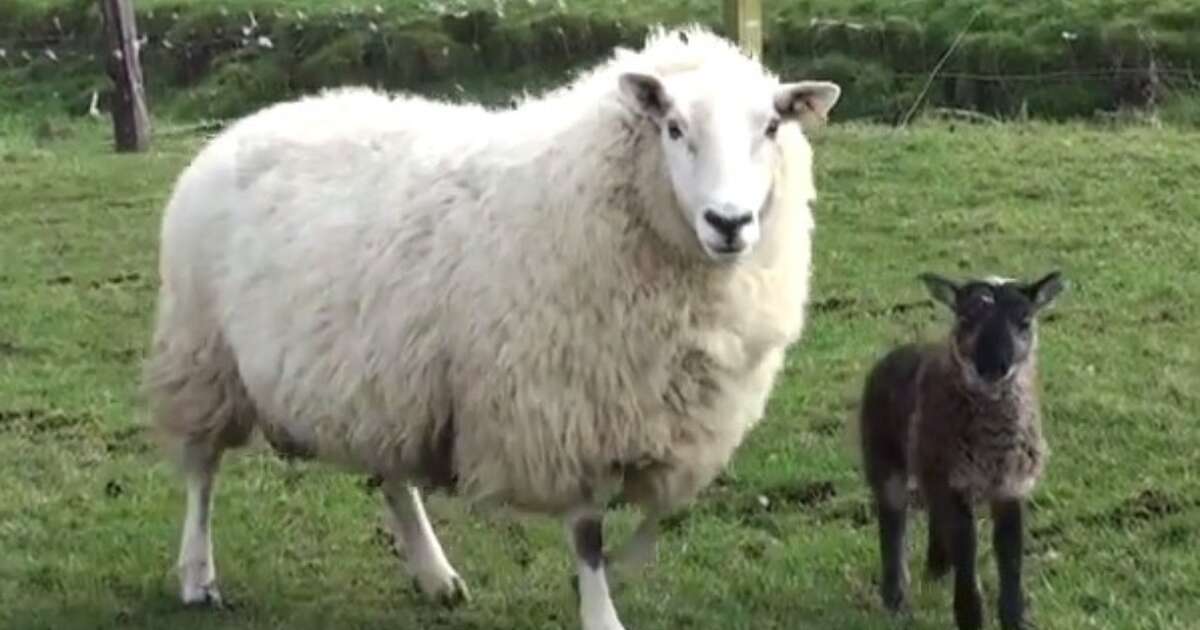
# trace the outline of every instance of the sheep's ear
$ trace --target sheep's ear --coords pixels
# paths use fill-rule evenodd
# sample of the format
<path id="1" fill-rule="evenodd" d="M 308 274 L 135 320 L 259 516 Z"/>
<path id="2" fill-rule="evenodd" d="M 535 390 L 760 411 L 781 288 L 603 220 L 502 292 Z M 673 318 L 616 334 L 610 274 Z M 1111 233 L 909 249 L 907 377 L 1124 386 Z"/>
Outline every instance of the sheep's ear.
<path id="1" fill-rule="evenodd" d="M 781 86 L 774 95 L 774 107 L 782 118 L 803 119 L 814 115 L 819 121 L 826 121 L 829 112 L 839 100 L 841 91 L 840 86 L 835 83 L 824 81 L 802 81 Z"/>
<path id="2" fill-rule="evenodd" d="M 952 310 L 956 309 L 957 305 L 958 286 L 952 281 L 942 276 L 932 273 L 921 273 L 919 278 L 926 286 L 931 296 L 937 301 L 947 306 Z"/>
<path id="3" fill-rule="evenodd" d="M 656 120 L 662 119 L 672 107 L 672 103 L 661 80 L 654 75 L 635 72 L 627 72 L 620 75 L 619 82 L 621 93 L 637 108 L 643 113 Z"/>
<path id="4" fill-rule="evenodd" d="M 1041 309 L 1051 304 L 1065 287 L 1061 272 L 1056 270 L 1050 273 L 1033 283 L 1024 286 L 1022 290 L 1033 305 L 1034 310 Z"/>

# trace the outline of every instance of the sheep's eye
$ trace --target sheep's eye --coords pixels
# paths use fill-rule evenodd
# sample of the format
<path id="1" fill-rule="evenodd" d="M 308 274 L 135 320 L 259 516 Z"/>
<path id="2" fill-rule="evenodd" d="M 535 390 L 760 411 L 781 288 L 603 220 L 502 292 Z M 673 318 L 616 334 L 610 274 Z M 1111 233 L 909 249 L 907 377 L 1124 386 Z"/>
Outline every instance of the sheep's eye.
<path id="1" fill-rule="evenodd" d="M 967 297 L 961 305 L 959 309 L 961 315 L 968 319 L 975 319 L 980 318 L 988 314 L 994 305 L 994 299 L 990 293 L 979 291 Z"/>
<path id="2" fill-rule="evenodd" d="M 780 123 L 780 119 L 771 119 L 768 123 L 765 129 L 765 135 L 769 138 L 774 138 L 777 134 Z"/>
<path id="3" fill-rule="evenodd" d="M 673 140 L 677 140 L 681 138 L 683 134 L 681 129 L 678 123 L 674 121 L 669 121 L 667 126 L 667 130 L 669 137 Z"/>

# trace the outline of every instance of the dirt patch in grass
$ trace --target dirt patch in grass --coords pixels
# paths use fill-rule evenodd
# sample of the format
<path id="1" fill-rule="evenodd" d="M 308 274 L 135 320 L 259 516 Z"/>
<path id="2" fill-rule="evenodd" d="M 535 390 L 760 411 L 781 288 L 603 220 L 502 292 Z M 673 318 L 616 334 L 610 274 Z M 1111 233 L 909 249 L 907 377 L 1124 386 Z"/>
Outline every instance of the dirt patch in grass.
<path id="1" fill-rule="evenodd" d="M 825 480 L 795 484 L 785 484 L 766 489 L 761 495 L 767 499 L 766 509 L 771 511 L 804 508 L 811 508 L 822 504 L 837 496 L 837 492 L 833 482 Z"/>
<path id="2" fill-rule="evenodd" d="M 823 523 L 840 522 L 847 523 L 853 527 L 860 528 L 874 524 L 874 516 L 871 506 L 865 498 L 858 499 L 836 502 L 830 505 L 828 509 L 823 510 L 819 513 L 818 520 Z"/>
<path id="3" fill-rule="evenodd" d="M 664 524 L 664 530 L 677 529 L 688 518 L 717 518 L 739 523 L 743 526 L 760 530 L 775 538 L 787 535 L 783 529 L 788 517 L 799 516 L 822 524 L 838 522 L 848 523 L 852 527 L 862 527 L 871 523 L 873 517 L 866 499 L 858 496 L 842 496 L 831 480 L 818 480 L 781 484 L 760 488 L 711 487 L 702 499 L 686 510 L 667 519 Z"/>
<path id="4" fill-rule="evenodd" d="M 30 408 L 22 409 L 0 409 L 0 432 L 10 431 L 34 434 L 58 433 L 72 430 L 95 422 L 95 418 L 87 414 L 72 414 L 60 409 Z"/>
<path id="5" fill-rule="evenodd" d="M 857 298 L 833 296 L 813 302 L 810 307 L 813 313 L 818 314 L 825 314 L 845 311 L 857 306 L 858 302 Z"/>
<path id="6" fill-rule="evenodd" d="M 7 340 L 0 340 L 0 358 L 32 358 L 44 354 L 44 350 L 35 346 Z"/>
<path id="7" fill-rule="evenodd" d="M 1055 522 L 1031 528 L 1029 534 L 1031 550 L 1035 552 L 1041 552 L 1056 546 L 1064 539 L 1066 531 L 1064 525 L 1060 522 Z"/>
<path id="8" fill-rule="evenodd" d="M 110 286 L 119 286 L 129 284 L 140 283 L 143 278 L 142 274 L 135 272 L 127 272 L 110 276 L 100 280 L 95 280 L 89 284 L 93 289 L 97 289 Z"/>
<path id="9" fill-rule="evenodd" d="M 814 419 L 811 423 L 810 430 L 815 434 L 824 437 L 832 437 L 837 435 L 844 430 L 845 426 L 843 419 L 838 416 L 823 416 Z"/>
<path id="10" fill-rule="evenodd" d="M 124 484 L 117 480 L 109 480 L 104 487 L 104 492 L 105 496 L 111 499 L 119 498 L 126 493 L 126 490 Z"/>
<path id="11" fill-rule="evenodd" d="M 878 306 L 871 306 L 854 297 L 833 296 L 813 302 L 810 306 L 811 311 L 816 315 L 836 315 L 846 319 L 857 317 L 864 317 L 875 318 L 902 315 L 919 310 L 931 310 L 935 304 L 929 299 L 922 300 L 899 302 Z"/>
<path id="12" fill-rule="evenodd" d="M 1155 489 L 1145 489 L 1108 510 L 1097 514 L 1090 515 L 1081 520 L 1088 526 L 1105 526 L 1125 529 L 1160 520 L 1183 511 L 1200 505 L 1200 499 L 1192 498 L 1186 499 Z"/>
<path id="13" fill-rule="evenodd" d="M 154 445 L 151 441 L 146 427 L 139 425 L 132 425 L 110 432 L 104 437 L 104 447 L 106 452 L 112 455 L 140 455 L 148 453 L 153 450 Z"/>

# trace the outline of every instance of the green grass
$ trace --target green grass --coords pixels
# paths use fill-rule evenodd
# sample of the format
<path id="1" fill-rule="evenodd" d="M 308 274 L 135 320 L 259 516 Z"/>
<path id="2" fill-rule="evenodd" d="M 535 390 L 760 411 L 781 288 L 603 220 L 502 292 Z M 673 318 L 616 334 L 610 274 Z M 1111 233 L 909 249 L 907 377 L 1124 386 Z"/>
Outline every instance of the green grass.
<path id="1" fill-rule="evenodd" d="M 915 581 L 915 617 L 910 625 L 889 622 L 875 601 L 876 535 L 846 430 L 864 371 L 889 343 L 939 333 L 948 317 L 929 306 L 915 276 L 921 270 L 1030 276 L 1058 267 L 1072 283 L 1041 332 L 1046 428 L 1054 455 L 1033 504 L 1026 571 L 1034 615 L 1044 628 L 1184 629 L 1200 618 L 1200 408 L 1196 244 L 1200 239 L 1198 132 L 1172 128 L 1029 125 L 991 127 L 919 126 L 907 132 L 857 125 L 833 125 L 817 137 L 819 199 L 813 312 L 803 340 L 791 355 L 763 425 L 753 433 L 727 473 L 664 539 L 657 564 L 617 590 L 617 604 L 629 628 L 929 629 L 950 627 L 950 588 Z M 215 520 L 216 555 L 224 592 L 237 606 L 228 612 L 188 611 L 176 604 L 172 570 L 184 502 L 180 485 L 148 440 L 134 392 L 152 309 L 158 216 L 172 180 L 200 144 L 194 135 L 159 136 L 148 155 L 114 155 L 109 150 L 107 125 L 100 124 L 0 137 L 0 592 L 0 628 L 141 628 L 562 628 L 577 624 L 567 556 L 558 524 L 538 519 L 471 515 L 455 500 L 432 500 L 430 509 L 452 559 L 471 585 L 476 600 L 466 608 L 444 612 L 417 596 L 379 535 L 380 503 L 360 479 L 311 465 L 286 464 L 259 450 L 229 460 L 221 478 Z M 984 521 L 979 547 L 990 620 L 996 579 Z M 628 532 L 631 516 L 621 513 L 613 529 Z M 917 519 L 912 538 L 922 540 L 925 521 Z"/>

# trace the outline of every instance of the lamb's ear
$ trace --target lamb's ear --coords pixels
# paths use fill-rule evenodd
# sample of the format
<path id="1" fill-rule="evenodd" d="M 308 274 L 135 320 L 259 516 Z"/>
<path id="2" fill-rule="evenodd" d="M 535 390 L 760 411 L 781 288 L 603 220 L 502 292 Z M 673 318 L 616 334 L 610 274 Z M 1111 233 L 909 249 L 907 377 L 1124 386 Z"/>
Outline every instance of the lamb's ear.
<path id="1" fill-rule="evenodd" d="M 1065 287 L 1061 272 L 1056 270 L 1036 281 L 1023 287 L 1023 291 L 1033 305 L 1035 310 L 1041 309 L 1051 304 Z"/>
<path id="2" fill-rule="evenodd" d="M 656 120 L 663 118 L 671 108 L 672 103 L 661 80 L 654 75 L 635 72 L 626 72 L 620 76 L 619 81 L 621 92 L 628 98 L 630 102 L 642 112 Z"/>
<path id="3" fill-rule="evenodd" d="M 826 121 L 829 112 L 836 104 L 840 98 L 841 88 L 835 83 L 824 81 L 802 81 L 781 86 L 774 95 L 774 105 L 780 117 L 802 119 L 814 114 L 819 121 Z"/>
<path id="4" fill-rule="evenodd" d="M 930 294 L 936 301 L 940 302 L 948 307 L 952 310 L 956 309 L 957 303 L 958 286 L 952 281 L 942 276 L 932 273 L 922 273 L 918 277 L 926 286 Z"/>

